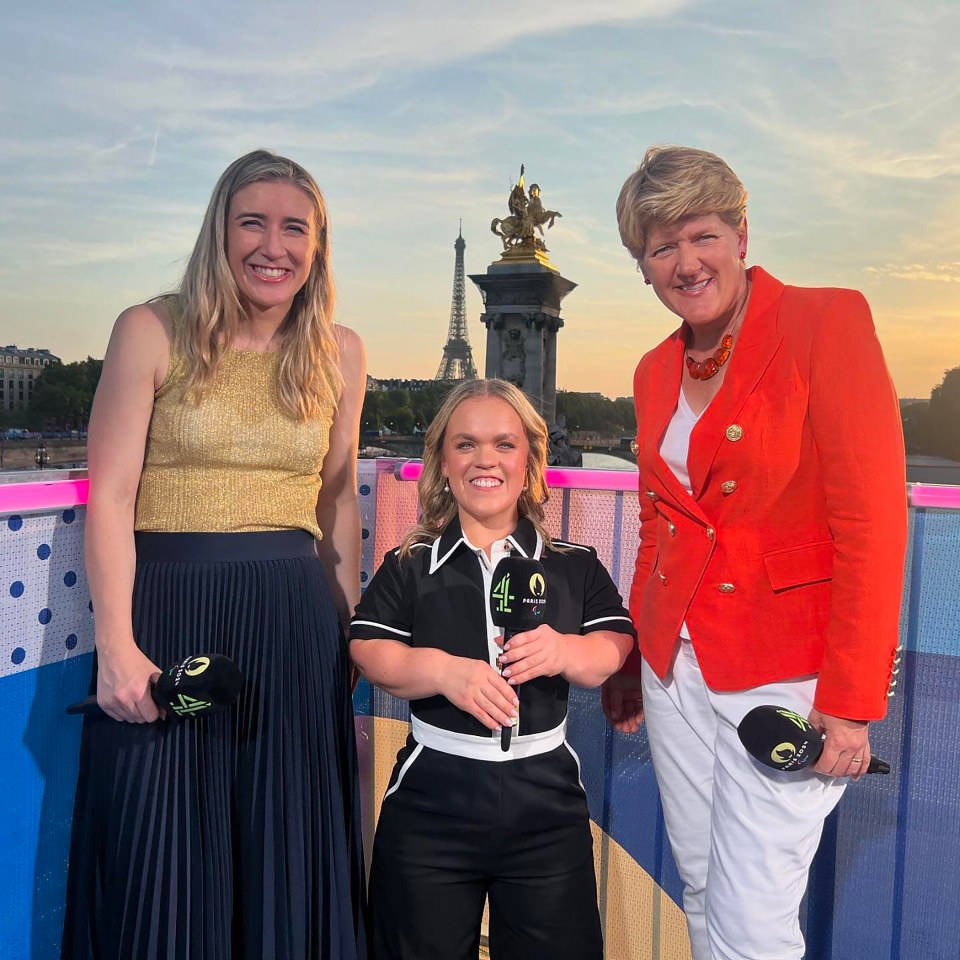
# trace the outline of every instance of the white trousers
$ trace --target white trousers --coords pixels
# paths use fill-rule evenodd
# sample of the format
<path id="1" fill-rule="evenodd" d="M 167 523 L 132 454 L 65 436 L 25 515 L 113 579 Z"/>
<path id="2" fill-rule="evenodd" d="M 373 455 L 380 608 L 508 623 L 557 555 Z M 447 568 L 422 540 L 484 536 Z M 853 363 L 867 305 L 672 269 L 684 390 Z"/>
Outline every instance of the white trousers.
<path id="1" fill-rule="evenodd" d="M 694 960 L 802 960 L 804 943 L 799 924 L 799 907 L 806 887 L 809 868 L 821 837 L 824 820 L 841 798 L 846 783 L 805 770 L 786 774 L 760 765 L 745 750 L 737 737 L 736 727 L 747 711 L 760 704 L 782 705 L 806 716 L 812 707 L 816 678 L 780 682 L 731 693 L 718 693 L 706 687 L 691 641 L 681 642 L 671 673 L 664 684 L 644 662 L 642 676 L 646 726 L 669 838 L 684 888 L 683 898 Z"/>

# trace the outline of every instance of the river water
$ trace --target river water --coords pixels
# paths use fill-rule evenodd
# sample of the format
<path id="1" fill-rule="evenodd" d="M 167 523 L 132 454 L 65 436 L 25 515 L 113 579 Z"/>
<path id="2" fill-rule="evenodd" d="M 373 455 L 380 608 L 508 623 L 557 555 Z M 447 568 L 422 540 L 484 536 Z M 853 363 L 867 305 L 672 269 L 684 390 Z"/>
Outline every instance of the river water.
<path id="1" fill-rule="evenodd" d="M 637 467 L 635 462 L 626 460 L 622 458 L 608 454 L 592 452 L 584 452 L 582 457 L 583 461 L 583 467 L 591 469 L 602 469 L 621 470 L 637 472 Z"/>

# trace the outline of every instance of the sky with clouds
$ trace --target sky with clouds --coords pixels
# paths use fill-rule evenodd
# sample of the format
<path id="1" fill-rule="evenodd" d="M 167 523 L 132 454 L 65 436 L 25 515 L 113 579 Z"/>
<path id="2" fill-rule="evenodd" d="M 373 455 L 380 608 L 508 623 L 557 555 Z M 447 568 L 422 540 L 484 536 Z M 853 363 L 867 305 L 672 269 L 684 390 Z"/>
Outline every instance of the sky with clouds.
<path id="1" fill-rule="evenodd" d="M 620 185 L 651 143 L 682 143 L 713 150 L 730 163 L 750 189 L 750 260 L 792 284 L 857 287 L 867 294 L 900 396 L 924 396 L 960 358 L 960 3 L 955 0 L 724 0 L 555 0 L 544 2 L 389 0 L 254 2 L 250 0 L 97 0 L 90 4 L 45 0 L 5 11 L 0 51 L 0 324 L 4 342 L 47 347 L 66 360 L 102 355 L 113 319 L 121 309 L 175 286 L 197 232 L 212 185 L 229 161 L 255 147 L 269 147 L 302 162 L 320 181 L 331 209 L 339 319 L 363 335 L 373 376 L 432 377 L 439 363 L 447 329 L 457 229 L 462 218 L 468 274 L 482 272 L 501 250 L 489 221 L 506 213 L 506 197 L 522 161 L 548 207 L 564 213 L 547 238 L 554 264 L 580 286 L 565 300 L 558 364 L 559 387 L 627 396 L 636 360 L 676 326 L 640 279 L 619 243 L 613 209 Z M 468 282 L 467 313 L 475 357 L 484 357 L 480 293 Z"/>

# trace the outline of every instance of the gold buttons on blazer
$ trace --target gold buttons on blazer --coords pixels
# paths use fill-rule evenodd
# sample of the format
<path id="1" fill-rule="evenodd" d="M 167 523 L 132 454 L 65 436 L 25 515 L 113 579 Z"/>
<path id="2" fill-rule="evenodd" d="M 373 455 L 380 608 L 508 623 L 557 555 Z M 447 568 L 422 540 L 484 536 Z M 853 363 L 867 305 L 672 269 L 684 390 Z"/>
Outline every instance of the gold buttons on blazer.
<path id="1" fill-rule="evenodd" d="M 736 491 L 738 487 L 737 481 L 733 480 L 729 480 L 721 483 L 720 487 L 723 494 L 728 495 Z"/>
<path id="2" fill-rule="evenodd" d="M 718 585 L 718 591 L 725 594 L 731 594 L 735 592 L 736 588 L 734 584 L 730 583 L 722 583 Z"/>
<path id="3" fill-rule="evenodd" d="M 711 542 L 715 540 L 716 534 L 715 530 L 712 526 L 708 526 L 705 531 L 706 536 Z"/>
<path id="4" fill-rule="evenodd" d="M 725 435 L 727 440 L 734 442 L 739 441 L 742 437 L 744 432 L 742 427 L 737 424 L 732 424 L 726 428 Z"/>
<path id="5" fill-rule="evenodd" d="M 676 528 L 675 524 L 671 521 L 667 521 L 667 525 L 668 531 L 671 537 L 676 536 Z"/>
<path id="6" fill-rule="evenodd" d="M 666 575 L 661 571 L 657 571 L 659 579 L 664 587 L 668 581 Z"/>
<path id="7" fill-rule="evenodd" d="M 658 494 L 651 490 L 647 490 L 645 494 L 652 502 L 657 502 L 660 498 Z"/>
<path id="8" fill-rule="evenodd" d="M 903 649 L 903 645 L 901 644 L 896 647 L 891 655 L 891 665 L 888 674 L 888 683 L 887 698 L 893 697 L 895 693 L 894 689 L 898 684 L 897 676 L 900 671 L 900 666 L 902 658 L 900 654 Z"/>

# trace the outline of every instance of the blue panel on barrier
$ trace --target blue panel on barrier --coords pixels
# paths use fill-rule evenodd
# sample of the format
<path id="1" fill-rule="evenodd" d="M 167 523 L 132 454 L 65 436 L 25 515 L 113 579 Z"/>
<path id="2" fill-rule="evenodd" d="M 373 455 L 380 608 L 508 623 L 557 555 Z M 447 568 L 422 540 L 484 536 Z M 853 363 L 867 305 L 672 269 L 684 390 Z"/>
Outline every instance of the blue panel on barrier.
<path id="1" fill-rule="evenodd" d="M 92 656 L 87 655 L 0 678 L 0 754 L 3 764 L 0 780 L 0 821 L 3 831 L 0 859 L 0 960 L 46 960 L 58 956 L 73 800 L 77 772 L 80 718 L 65 715 L 64 706 L 85 696 L 90 682 Z"/>
<path id="2" fill-rule="evenodd" d="M 607 750 L 607 723 L 600 705 L 599 690 L 570 689 L 568 739 L 580 758 L 582 779 L 587 795 L 591 817 L 650 874 L 676 903 L 681 904 L 682 888 L 663 827 L 658 793 L 645 732 L 632 735 L 612 734 L 612 742 Z"/>
<path id="3" fill-rule="evenodd" d="M 960 656 L 960 590 L 958 586 L 958 559 L 960 555 L 960 523 L 956 512 L 923 510 L 916 512 L 914 527 L 922 520 L 923 567 L 918 608 L 919 618 L 916 649 L 920 652 Z"/>

